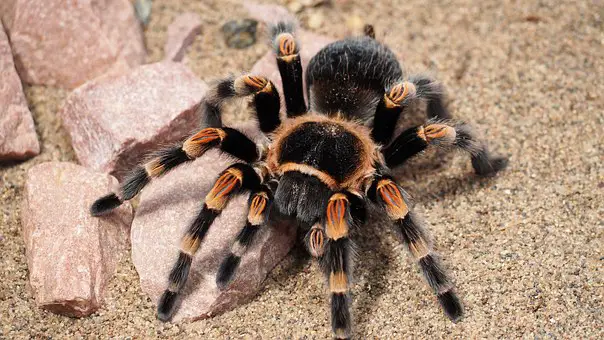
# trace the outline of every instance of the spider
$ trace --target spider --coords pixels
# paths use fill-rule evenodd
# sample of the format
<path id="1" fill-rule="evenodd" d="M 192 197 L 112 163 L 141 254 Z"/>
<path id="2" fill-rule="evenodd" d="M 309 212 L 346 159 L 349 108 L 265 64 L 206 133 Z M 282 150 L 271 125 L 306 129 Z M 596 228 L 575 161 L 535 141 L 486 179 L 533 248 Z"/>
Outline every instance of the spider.
<path id="1" fill-rule="evenodd" d="M 200 104 L 208 126 L 178 145 L 155 153 L 149 161 L 134 168 L 121 185 L 120 190 L 98 199 L 91 207 L 91 215 L 102 215 L 138 194 L 145 185 L 179 165 L 201 157 L 209 148 L 217 148 L 240 161 L 230 166 L 219 175 L 198 214 L 182 238 L 179 255 L 168 278 L 169 284 L 158 303 L 157 317 L 165 322 L 171 318 L 178 296 L 186 282 L 193 257 L 215 219 L 234 195 L 249 194 L 247 221 L 233 242 L 229 254 L 222 262 L 216 277 L 218 287 L 225 289 L 235 275 L 241 259 L 259 231 L 266 225 L 275 211 L 295 218 L 305 235 L 304 244 L 311 256 L 319 262 L 331 294 L 331 321 L 334 338 L 351 337 L 351 279 L 354 256 L 352 235 L 362 230 L 370 203 L 383 212 L 400 232 L 401 238 L 417 262 L 446 315 L 455 323 L 463 316 L 463 307 L 421 221 L 412 210 L 409 197 L 392 175 L 392 170 L 431 146 L 463 150 L 469 153 L 475 173 L 489 177 L 507 166 L 507 158 L 491 156 L 484 142 L 477 139 L 468 125 L 453 121 L 444 105 L 441 87 L 427 76 L 405 76 L 393 52 L 375 39 L 373 28 L 367 25 L 363 36 L 344 39 L 327 45 L 312 58 L 305 72 L 309 109 L 304 98 L 302 77 L 303 73 L 298 44 L 292 24 L 282 22 L 271 28 L 271 36 L 285 96 L 286 117 L 280 117 L 280 93 L 268 78 L 255 75 L 232 76 L 215 83 Z M 260 129 L 267 137 L 265 143 L 256 144 L 238 130 L 223 126 L 221 118 L 222 104 L 235 97 L 249 97 Z M 407 129 L 394 138 L 395 126 L 402 112 L 418 99 L 426 102 L 428 119 L 425 124 Z"/>

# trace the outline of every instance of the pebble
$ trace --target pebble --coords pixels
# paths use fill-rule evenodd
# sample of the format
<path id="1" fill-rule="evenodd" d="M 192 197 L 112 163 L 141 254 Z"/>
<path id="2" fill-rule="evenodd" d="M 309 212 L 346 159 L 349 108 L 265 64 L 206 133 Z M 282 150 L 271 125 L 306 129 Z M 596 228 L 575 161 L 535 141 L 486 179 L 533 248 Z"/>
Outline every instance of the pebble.
<path id="1" fill-rule="evenodd" d="M 136 0 L 134 3 L 135 13 L 137 17 L 138 20 L 145 26 L 147 26 L 150 19 L 150 17 L 152 9 L 152 1 L 154 0 Z"/>
<path id="2" fill-rule="evenodd" d="M 256 37 L 258 21 L 251 19 L 245 19 L 241 20 L 233 20 L 226 23 L 222 26 L 221 30 L 224 36 L 227 46 L 231 48 L 242 49 L 246 48 L 252 45 L 256 42 L 257 37 Z"/>

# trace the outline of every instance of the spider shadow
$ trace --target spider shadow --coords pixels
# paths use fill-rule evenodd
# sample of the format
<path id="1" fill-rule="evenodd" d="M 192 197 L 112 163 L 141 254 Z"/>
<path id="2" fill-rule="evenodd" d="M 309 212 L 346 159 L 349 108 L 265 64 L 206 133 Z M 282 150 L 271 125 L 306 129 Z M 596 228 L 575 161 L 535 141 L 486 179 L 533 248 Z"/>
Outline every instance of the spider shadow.
<path id="1" fill-rule="evenodd" d="M 459 173 L 453 177 L 444 173 L 456 163 L 452 160 L 457 157 L 465 158 L 470 164 L 470 155 L 460 152 L 452 152 L 445 150 L 431 150 L 416 157 L 398 168 L 393 170 L 393 175 L 405 190 L 411 194 L 413 203 L 424 203 L 436 200 L 443 200 L 448 196 L 464 194 L 489 186 L 494 182 L 497 176 L 483 177 L 477 175 L 471 170 L 465 172 Z"/>
<path id="2" fill-rule="evenodd" d="M 389 246 L 386 242 L 380 242 L 386 239 L 384 231 L 396 236 L 398 242 L 402 242 L 399 231 L 395 230 L 393 223 L 378 212 L 376 208 L 371 207 L 368 222 L 356 237 L 359 253 L 359 258 L 356 275 L 363 278 L 363 290 L 358 290 L 356 296 L 356 320 L 355 325 L 357 334 L 366 334 L 368 325 L 380 297 L 388 291 L 386 275 L 402 275 L 393 269 L 393 261 L 399 261 L 398 248 L 407 253 L 406 247 Z M 480 177 L 469 171 L 453 177 L 446 174 L 448 168 L 454 166 L 452 160 L 456 157 L 465 158 L 470 164 L 470 156 L 465 153 L 457 153 L 446 150 L 434 149 L 421 154 L 393 171 L 393 175 L 402 186 L 413 194 L 413 202 L 423 204 L 437 200 L 444 201 L 448 196 L 465 194 L 493 184 L 494 177 Z M 408 255 L 408 268 L 404 271 L 417 275 L 418 284 L 425 284 L 415 264 Z"/>
<path id="3" fill-rule="evenodd" d="M 405 189 L 411 192 L 415 202 L 425 202 L 429 199 L 444 198 L 449 195 L 466 193 L 475 190 L 480 187 L 488 186 L 494 177 L 482 177 L 475 175 L 473 170 L 455 178 L 447 177 L 444 173 L 449 167 L 453 166 L 453 159 L 460 157 L 466 160 L 470 165 L 470 155 L 466 152 L 459 150 L 450 150 L 432 147 L 412 158 L 392 171 L 394 176 Z M 398 122 L 394 136 L 411 127 L 424 124 L 429 120 L 426 116 L 426 103 L 413 103 L 409 109 L 404 111 Z M 440 188 L 438 193 L 432 191 L 422 190 L 418 183 L 430 183 L 429 188 Z"/>
<path id="4" fill-rule="evenodd" d="M 357 277 L 361 279 L 361 286 L 357 286 L 355 297 L 357 302 L 353 304 L 352 310 L 355 323 L 354 325 L 356 334 L 366 334 L 366 326 L 369 322 L 372 314 L 373 306 L 377 304 L 379 297 L 385 293 L 388 289 L 384 278 L 394 274 L 392 268 L 392 260 L 396 257 L 395 250 L 391 247 L 384 246 L 383 241 L 386 237 L 377 235 L 384 235 L 384 231 L 391 232 L 392 228 L 391 223 L 384 218 L 375 208 L 369 208 L 368 221 L 353 237 L 356 245 L 357 253 L 356 269 L 353 278 Z"/>
<path id="5" fill-rule="evenodd" d="M 296 275 L 309 269 L 313 261 L 312 257 L 308 252 L 304 243 L 304 238 L 308 230 L 300 226 L 298 222 L 293 218 L 282 214 L 276 211 L 276 209 L 271 213 L 275 213 L 272 218 L 276 219 L 282 223 L 288 223 L 296 226 L 296 238 L 293 247 L 280 263 L 268 274 L 267 278 L 282 286 L 286 280 Z"/>

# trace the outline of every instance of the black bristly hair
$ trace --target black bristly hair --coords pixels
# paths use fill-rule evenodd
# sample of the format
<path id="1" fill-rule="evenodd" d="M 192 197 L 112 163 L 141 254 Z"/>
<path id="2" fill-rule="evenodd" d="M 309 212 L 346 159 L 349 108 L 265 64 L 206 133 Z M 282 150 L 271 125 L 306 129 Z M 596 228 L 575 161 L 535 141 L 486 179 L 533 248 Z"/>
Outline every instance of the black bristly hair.
<path id="1" fill-rule="evenodd" d="M 214 83 L 199 106 L 207 126 L 181 143 L 152 154 L 147 161 L 134 168 L 122 183 L 119 191 L 100 198 L 91 205 L 91 213 L 96 216 L 105 214 L 136 195 L 150 182 L 180 165 L 202 157 L 208 149 L 216 148 L 238 160 L 219 175 L 181 240 L 180 249 L 168 278 L 169 284 L 158 302 L 157 317 L 168 321 L 178 307 L 179 294 L 186 285 L 193 259 L 209 229 L 234 195 L 249 194 L 246 220 L 221 263 L 216 276 L 217 287 L 224 290 L 236 279 L 239 267 L 250 248 L 268 223 L 280 216 L 288 216 L 296 219 L 307 250 L 319 263 L 329 288 L 332 330 L 335 338 L 348 338 L 352 336 L 351 290 L 353 279 L 355 233 L 365 232 L 363 225 L 367 219 L 367 205 L 372 204 L 386 216 L 415 260 L 446 315 L 455 322 L 463 317 L 463 307 L 423 221 L 413 210 L 408 195 L 391 175 L 393 169 L 430 147 L 464 150 L 469 155 L 476 174 L 490 177 L 507 166 L 507 159 L 491 155 L 485 142 L 477 137 L 469 125 L 453 120 L 445 105 L 443 87 L 428 76 L 404 74 L 393 52 L 377 40 L 373 26 L 364 27 L 364 36 L 337 41 L 326 46 L 313 57 L 304 75 L 300 58 L 300 48 L 293 24 L 279 23 L 272 28 L 270 36 L 282 82 L 287 115 L 283 122 L 280 114 L 280 96 L 275 85 L 265 76 L 247 74 L 223 79 Z M 241 97 L 249 98 L 260 131 L 266 135 L 258 145 L 236 129 L 223 126 L 222 109 L 226 102 Z M 418 101 L 425 101 L 427 120 L 424 124 L 409 128 L 395 136 L 396 126 L 408 107 Z M 304 100 L 302 76 L 306 77 L 309 100 Z"/>

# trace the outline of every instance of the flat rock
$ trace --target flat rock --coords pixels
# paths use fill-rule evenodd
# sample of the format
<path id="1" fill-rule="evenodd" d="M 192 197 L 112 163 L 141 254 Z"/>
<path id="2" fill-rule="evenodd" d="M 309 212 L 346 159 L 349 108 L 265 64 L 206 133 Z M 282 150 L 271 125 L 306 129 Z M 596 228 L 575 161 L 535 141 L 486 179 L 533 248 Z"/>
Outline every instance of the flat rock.
<path id="1" fill-rule="evenodd" d="M 143 63 L 146 55 L 141 27 L 134 14 L 133 6 L 129 0 L 82 1 L 46 0 L 42 3 L 37 1 L 23 0 L 2 0 L 0 6 L 0 14 L 9 34 L 18 72 L 24 82 L 32 84 L 44 84 L 70 88 L 74 88 L 89 80 L 108 72 L 120 72 Z"/>
<path id="2" fill-rule="evenodd" d="M 184 165 L 152 183 L 143 191 L 140 203 L 131 229 L 132 251 L 132 260 L 139 274 L 142 288 L 156 303 L 168 284 L 167 279 L 170 271 L 178 256 L 180 239 L 201 206 L 200 203 L 211 188 L 218 174 L 233 161 L 211 149 L 203 157 L 188 165 Z M 193 320 L 209 317 L 229 310 L 253 298 L 260 289 L 269 271 L 286 255 L 293 245 L 295 238 L 295 226 L 285 222 L 274 223 L 267 227 L 257 237 L 248 252 L 243 257 L 238 272 L 228 289 L 221 291 L 216 287 L 215 281 L 218 268 L 239 231 L 245 225 L 247 210 L 247 195 L 242 195 L 232 199 L 226 208 L 213 224 L 193 261 L 189 278 L 184 289 L 181 302 L 172 318 L 173 322 L 184 319 Z"/>
<path id="3" fill-rule="evenodd" d="M 0 80 L 0 123 L 0 161 L 11 160 L 23 160 L 37 155 L 40 151 L 40 147 L 34 125 L 33 119 L 28 107 L 23 91 L 21 81 L 16 71 L 8 38 L 0 22 Z"/>
<path id="4" fill-rule="evenodd" d="M 188 12 L 178 15 L 168 27 L 167 38 L 164 48 L 164 60 L 179 62 L 183 60 L 186 50 L 186 48 L 192 44 L 196 36 L 200 34 L 202 29 L 200 16 L 192 12 Z"/>
<path id="5" fill-rule="evenodd" d="M 108 172 L 121 179 L 133 165 L 139 163 L 149 150 L 155 149 L 158 145 L 173 143 L 181 140 L 200 125 L 200 119 L 196 109 L 206 90 L 207 86 L 182 64 L 169 62 L 162 62 L 138 67 L 125 75 L 117 76 L 106 76 L 95 79 L 78 88 L 71 93 L 59 113 L 67 130 L 70 134 L 74 150 L 81 164 L 102 172 Z"/>
<path id="6" fill-rule="evenodd" d="M 55 313 L 77 317 L 86 316 L 96 311 L 102 304 L 104 291 L 115 270 L 120 255 L 125 248 L 128 238 L 128 229 L 132 220 L 132 207 L 126 203 L 104 218 L 91 217 L 89 207 L 94 200 L 112 190 L 118 185 L 117 180 L 109 175 L 98 173 L 75 164 L 62 162 L 46 162 L 31 168 L 28 172 L 21 212 L 23 235 L 25 243 L 31 290 L 38 306 Z"/>

